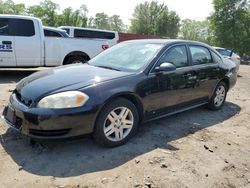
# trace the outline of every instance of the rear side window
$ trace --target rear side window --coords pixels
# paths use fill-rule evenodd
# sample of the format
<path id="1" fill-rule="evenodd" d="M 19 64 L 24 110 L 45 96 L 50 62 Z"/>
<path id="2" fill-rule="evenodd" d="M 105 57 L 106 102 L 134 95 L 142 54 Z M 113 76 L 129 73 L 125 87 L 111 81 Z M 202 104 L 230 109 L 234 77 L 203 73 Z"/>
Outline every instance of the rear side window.
<path id="1" fill-rule="evenodd" d="M 198 65 L 203 64 L 212 63 L 212 60 L 211 55 L 208 49 L 204 47 L 200 46 L 190 46 L 191 55 L 192 57 L 192 61 L 193 65 Z"/>
<path id="2" fill-rule="evenodd" d="M 15 36 L 20 36 L 29 37 L 35 35 L 35 33 L 34 24 L 32 20 L 18 19 L 10 19 L 10 35 Z"/>
<path id="3" fill-rule="evenodd" d="M 75 29 L 74 32 L 74 37 L 81 38 L 91 38 L 106 39 L 114 39 L 115 37 L 115 33 L 102 31 L 95 31 L 89 30 L 79 29 Z"/>
<path id="4" fill-rule="evenodd" d="M 44 33 L 45 37 L 62 37 L 60 33 L 53 31 L 45 29 L 44 28 Z"/>
<path id="5" fill-rule="evenodd" d="M 216 63 L 222 63 L 223 62 L 220 56 L 215 53 L 212 51 L 211 52 L 213 58 L 213 62 Z"/>
<path id="6" fill-rule="evenodd" d="M 8 36 L 9 34 L 9 23 L 8 19 L 0 19 L 0 36 Z"/>

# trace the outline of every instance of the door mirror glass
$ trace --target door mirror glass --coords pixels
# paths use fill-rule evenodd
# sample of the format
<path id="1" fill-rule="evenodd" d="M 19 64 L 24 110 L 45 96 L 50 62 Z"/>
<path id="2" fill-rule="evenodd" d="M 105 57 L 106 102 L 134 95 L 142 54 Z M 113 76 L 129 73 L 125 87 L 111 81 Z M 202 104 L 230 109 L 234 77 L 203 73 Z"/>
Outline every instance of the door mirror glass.
<path id="1" fill-rule="evenodd" d="M 168 62 L 165 62 L 163 63 L 158 67 L 155 68 L 155 72 L 166 72 L 175 71 L 176 70 L 176 66 Z"/>

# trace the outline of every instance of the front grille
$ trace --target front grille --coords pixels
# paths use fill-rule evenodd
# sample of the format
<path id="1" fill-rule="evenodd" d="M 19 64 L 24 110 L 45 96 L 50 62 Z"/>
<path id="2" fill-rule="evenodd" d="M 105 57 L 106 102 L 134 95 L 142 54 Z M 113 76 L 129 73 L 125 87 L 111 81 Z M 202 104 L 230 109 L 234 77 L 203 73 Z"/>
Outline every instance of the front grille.
<path id="1" fill-rule="evenodd" d="M 32 103 L 32 100 L 24 99 L 26 98 L 22 97 L 20 93 L 16 90 L 14 92 L 16 96 L 16 97 L 18 100 L 18 101 L 27 106 L 30 107 Z"/>
<path id="2" fill-rule="evenodd" d="M 68 134 L 71 129 L 67 129 L 53 130 L 43 130 L 29 129 L 29 134 L 31 135 L 38 136 L 47 137 L 51 137 L 62 136 Z"/>

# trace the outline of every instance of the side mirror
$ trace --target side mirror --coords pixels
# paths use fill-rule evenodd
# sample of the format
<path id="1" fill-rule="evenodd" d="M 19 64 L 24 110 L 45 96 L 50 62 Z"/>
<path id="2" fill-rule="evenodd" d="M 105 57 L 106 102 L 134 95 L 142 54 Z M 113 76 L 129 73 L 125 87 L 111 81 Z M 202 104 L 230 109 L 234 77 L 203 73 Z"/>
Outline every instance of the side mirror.
<path id="1" fill-rule="evenodd" d="M 176 70 L 176 66 L 170 63 L 166 62 L 163 63 L 158 67 L 155 68 L 155 72 L 157 73 L 162 72 L 166 72 L 175 71 Z"/>

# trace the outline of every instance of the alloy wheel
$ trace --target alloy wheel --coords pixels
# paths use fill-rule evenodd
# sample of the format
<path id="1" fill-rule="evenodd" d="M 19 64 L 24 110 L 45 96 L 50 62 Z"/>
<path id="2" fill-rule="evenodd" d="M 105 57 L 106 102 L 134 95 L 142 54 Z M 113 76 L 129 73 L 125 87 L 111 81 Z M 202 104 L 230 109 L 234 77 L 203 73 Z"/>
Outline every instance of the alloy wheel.
<path id="1" fill-rule="evenodd" d="M 217 88 L 216 93 L 216 95 L 214 99 L 214 105 L 217 107 L 221 106 L 223 104 L 226 94 L 226 90 L 224 86 L 222 85 L 221 85 Z"/>
<path id="2" fill-rule="evenodd" d="M 107 117 L 104 123 L 104 135 L 107 136 L 105 137 L 111 141 L 120 141 L 127 137 L 131 131 L 133 127 L 134 123 L 134 117 L 132 112 L 129 108 L 125 107 L 118 107 L 110 112 Z"/>

